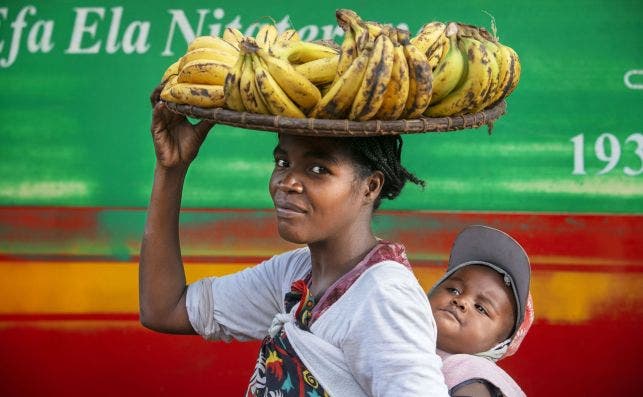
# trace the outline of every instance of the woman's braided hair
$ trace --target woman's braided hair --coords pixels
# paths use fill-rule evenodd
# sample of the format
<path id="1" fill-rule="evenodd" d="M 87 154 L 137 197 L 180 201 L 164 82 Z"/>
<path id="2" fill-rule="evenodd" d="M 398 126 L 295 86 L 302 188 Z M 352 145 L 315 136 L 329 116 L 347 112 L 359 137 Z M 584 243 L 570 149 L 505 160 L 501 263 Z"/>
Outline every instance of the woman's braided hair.
<path id="1" fill-rule="evenodd" d="M 402 138 L 398 135 L 392 136 L 361 137 L 353 138 L 345 138 L 350 155 L 358 166 L 361 177 L 365 177 L 378 170 L 384 174 L 385 180 L 380 195 L 374 203 L 374 209 L 378 209 L 382 197 L 391 200 L 395 198 L 399 195 L 407 181 L 411 182 L 422 187 L 425 187 L 425 182 L 408 171 L 401 163 L 401 156 L 403 143 Z"/>

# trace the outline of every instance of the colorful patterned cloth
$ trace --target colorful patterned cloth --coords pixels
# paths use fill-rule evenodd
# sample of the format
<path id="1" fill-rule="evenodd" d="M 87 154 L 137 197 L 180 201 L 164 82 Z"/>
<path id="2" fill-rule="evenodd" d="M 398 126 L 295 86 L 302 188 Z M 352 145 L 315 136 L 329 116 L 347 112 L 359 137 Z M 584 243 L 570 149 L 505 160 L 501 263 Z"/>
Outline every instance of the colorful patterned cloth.
<path id="1" fill-rule="evenodd" d="M 320 384 L 302 362 L 290 343 L 283 328 L 273 335 L 269 335 L 263 340 L 257 362 L 246 395 L 248 397 L 323 397 L 328 395 Z M 285 295 L 284 304 L 287 314 L 298 304 L 294 316 L 296 325 L 306 331 L 318 317 L 344 294 L 363 272 L 373 265 L 386 260 L 393 260 L 411 268 L 404 251 L 404 247 L 398 244 L 381 241 L 350 271 L 334 283 L 324 294 L 317 303 L 309 290 L 311 275 L 307 275 L 304 279 L 295 281 L 291 287 L 291 291 Z"/>

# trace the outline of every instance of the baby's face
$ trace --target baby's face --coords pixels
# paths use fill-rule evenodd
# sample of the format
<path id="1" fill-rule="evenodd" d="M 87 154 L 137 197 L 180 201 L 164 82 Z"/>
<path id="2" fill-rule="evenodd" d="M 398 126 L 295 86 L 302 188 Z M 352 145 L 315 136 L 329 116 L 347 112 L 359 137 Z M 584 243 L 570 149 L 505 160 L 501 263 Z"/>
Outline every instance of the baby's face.
<path id="1" fill-rule="evenodd" d="M 458 353 L 473 354 L 487 351 L 498 343 L 508 338 L 514 324 L 516 307 L 511 288 L 505 285 L 501 274 L 486 266 L 478 265 L 469 265 L 457 271 L 435 289 L 429 298 L 438 329 L 437 342 L 437 347 L 442 350 L 453 354 Z"/>

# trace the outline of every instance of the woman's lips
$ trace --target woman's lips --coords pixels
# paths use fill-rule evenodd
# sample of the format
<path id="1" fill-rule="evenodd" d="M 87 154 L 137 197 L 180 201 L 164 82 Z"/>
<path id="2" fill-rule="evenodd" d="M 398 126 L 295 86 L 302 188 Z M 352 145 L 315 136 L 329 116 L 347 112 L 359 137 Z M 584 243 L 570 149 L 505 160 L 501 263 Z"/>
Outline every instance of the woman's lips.
<path id="1" fill-rule="evenodd" d="M 303 207 L 287 202 L 275 202 L 275 207 L 277 214 L 277 216 L 282 217 L 290 217 L 297 216 L 303 214 L 307 212 Z"/>

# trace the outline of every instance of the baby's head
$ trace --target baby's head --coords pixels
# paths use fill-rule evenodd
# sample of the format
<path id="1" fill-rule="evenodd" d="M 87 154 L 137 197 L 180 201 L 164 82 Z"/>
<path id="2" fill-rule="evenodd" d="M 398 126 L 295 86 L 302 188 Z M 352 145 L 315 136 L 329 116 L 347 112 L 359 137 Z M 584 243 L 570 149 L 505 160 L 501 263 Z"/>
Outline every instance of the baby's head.
<path id="1" fill-rule="evenodd" d="M 429 293 L 429 299 L 438 330 L 437 348 L 449 353 L 476 354 L 496 360 L 512 354 L 516 350 L 533 319 L 533 311 L 529 294 L 530 268 L 528 257 L 522 247 L 511 237 L 502 231 L 487 226 L 475 225 L 463 230 L 456 239 L 452 248 L 447 272 L 433 287 Z"/>

